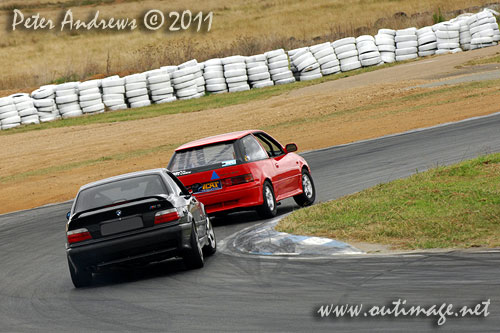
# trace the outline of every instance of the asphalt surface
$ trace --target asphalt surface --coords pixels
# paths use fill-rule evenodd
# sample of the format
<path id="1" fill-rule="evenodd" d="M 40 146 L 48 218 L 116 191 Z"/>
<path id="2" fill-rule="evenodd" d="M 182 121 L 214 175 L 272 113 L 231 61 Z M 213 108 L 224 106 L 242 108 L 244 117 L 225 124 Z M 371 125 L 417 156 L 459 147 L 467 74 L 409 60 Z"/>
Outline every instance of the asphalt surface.
<path id="1" fill-rule="evenodd" d="M 454 252 L 397 256 L 360 256 L 313 260 L 247 258 L 219 253 L 207 260 L 204 269 L 186 272 L 181 261 L 173 260 L 135 271 L 115 272 L 97 276 L 93 287 L 75 290 L 69 277 L 64 250 L 66 213 L 70 203 L 66 203 L 0 216 L 0 331 L 145 331 L 266 332 L 343 331 L 388 332 L 437 330 L 442 331 L 497 331 L 500 326 L 500 252 Z M 500 151 L 500 114 L 491 117 L 303 154 L 311 165 L 318 192 L 318 201 L 326 201 L 435 166 L 453 163 L 482 154 Z M 449 318 L 443 326 L 436 326 L 437 317 L 404 318 L 398 317 L 320 318 L 315 314 L 321 304 L 363 304 L 365 310 L 371 305 L 386 305 L 399 299 L 406 300 L 407 305 L 438 306 L 445 302 L 456 306 L 471 305 L 490 299 L 489 317 Z M 254 213 L 242 213 L 215 222 L 217 238 L 222 240 L 235 232 L 258 222 Z M 280 215 L 296 208 L 290 199 L 279 207 Z"/>

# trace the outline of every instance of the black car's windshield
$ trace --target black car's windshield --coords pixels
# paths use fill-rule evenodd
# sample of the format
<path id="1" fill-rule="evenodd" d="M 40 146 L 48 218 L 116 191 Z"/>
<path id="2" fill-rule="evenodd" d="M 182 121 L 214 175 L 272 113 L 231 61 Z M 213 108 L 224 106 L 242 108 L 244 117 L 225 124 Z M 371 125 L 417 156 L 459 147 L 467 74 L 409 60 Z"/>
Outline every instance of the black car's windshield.
<path id="1" fill-rule="evenodd" d="M 115 204 L 148 196 L 160 194 L 168 194 L 168 191 L 160 175 L 144 175 L 120 180 L 88 188 L 79 193 L 76 200 L 74 213 L 96 208 Z"/>
<path id="2" fill-rule="evenodd" d="M 179 151 L 175 153 L 168 167 L 173 172 L 184 170 L 190 170 L 214 166 L 219 167 L 223 167 L 237 164 L 235 151 L 233 142 L 224 142 L 221 143 L 197 147 L 196 148 Z"/>

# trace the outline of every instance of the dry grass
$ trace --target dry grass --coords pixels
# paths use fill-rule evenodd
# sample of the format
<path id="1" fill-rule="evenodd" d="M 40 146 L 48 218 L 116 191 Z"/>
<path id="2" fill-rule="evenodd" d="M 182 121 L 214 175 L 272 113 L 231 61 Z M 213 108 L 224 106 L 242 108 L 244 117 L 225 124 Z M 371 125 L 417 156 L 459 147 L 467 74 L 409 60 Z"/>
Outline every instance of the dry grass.
<path id="1" fill-rule="evenodd" d="M 26 89 L 62 78 L 81 79 L 95 75 L 124 74 L 146 70 L 164 65 L 175 64 L 194 58 L 201 60 L 235 54 L 250 55 L 281 47 L 289 49 L 328 40 L 332 41 L 345 36 L 355 36 L 367 33 L 374 34 L 379 28 L 386 27 L 399 28 L 432 24 L 432 15 L 440 8 L 446 17 L 450 18 L 457 15 L 461 9 L 475 10 L 490 1 L 457 0 L 452 2 L 443 0 L 402 1 L 387 0 L 358 0 L 354 1 L 328 0 L 307 1 L 295 0 L 248 1 L 244 0 L 208 0 L 203 2 L 192 0 L 173 0 L 169 2 L 113 0 L 5 0 L 0 5 L 0 25 L 7 27 L 11 24 L 11 12 L 13 8 L 21 8 L 25 14 L 39 12 L 45 17 L 53 19 L 57 23 L 64 7 L 72 7 L 75 18 L 86 19 L 90 13 L 99 10 L 102 17 L 122 17 L 139 18 L 144 11 L 153 8 L 165 11 L 190 9 L 193 13 L 213 11 L 215 15 L 211 33 L 182 32 L 176 33 L 138 31 L 122 33 L 110 32 L 98 32 L 14 31 L 3 29 L 0 33 L 0 58 L 2 62 L 2 75 L 0 79 L 0 90 L 15 89 Z"/>

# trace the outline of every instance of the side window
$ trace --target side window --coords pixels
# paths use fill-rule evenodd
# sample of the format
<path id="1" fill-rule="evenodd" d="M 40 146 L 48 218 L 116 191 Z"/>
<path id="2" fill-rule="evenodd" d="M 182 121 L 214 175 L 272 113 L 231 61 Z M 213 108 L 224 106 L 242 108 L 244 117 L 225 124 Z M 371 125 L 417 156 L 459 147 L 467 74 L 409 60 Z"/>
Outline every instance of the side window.
<path id="1" fill-rule="evenodd" d="M 280 145 L 274 140 L 268 136 L 262 133 L 256 133 L 258 134 L 254 134 L 261 144 L 265 149 L 269 157 L 275 157 L 284 154 L 284 152 Z"/>
<path id="2" fill-rule="evenodd" d="M 242 152 L 244 161 L 255 161 L 265 159 L 269 157 L 262 147 L 255 138 L 251 135 L 247 135 L 240 140 L 242 148 Z"/>

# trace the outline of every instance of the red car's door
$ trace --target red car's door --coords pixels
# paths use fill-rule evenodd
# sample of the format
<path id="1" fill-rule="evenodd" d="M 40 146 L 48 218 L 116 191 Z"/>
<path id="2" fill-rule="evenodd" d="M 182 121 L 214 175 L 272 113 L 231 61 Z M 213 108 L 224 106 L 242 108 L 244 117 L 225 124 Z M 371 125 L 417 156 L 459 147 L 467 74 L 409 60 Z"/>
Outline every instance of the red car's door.
<path id="1" fill-rule="evenodd" d="M 276 172 L 275 177 L 275 195 L 278 200 L 296 194 L 301 191 L 301 171 L 299 162 L 295 154 L 286 154 L 283 148 L 276 140 L 264 133 L 255 133 L 254 136 L 255 136 L 271 158 Z"/>
<path id="2" fill-rule="evenodd" d="M 296 192 L 299 188 L 299 178 L 298 176 L 300 173 L 298 162 L 292 155 L 288 154 L 284 154 L 279 156 L 272 158 L 276 169 L 276 177 L 279 181 L 280 185 L 280 193 L 276 195 L 278 198 L 282 196 L 286 197 L 291 195 L 292 192 Z"/>

